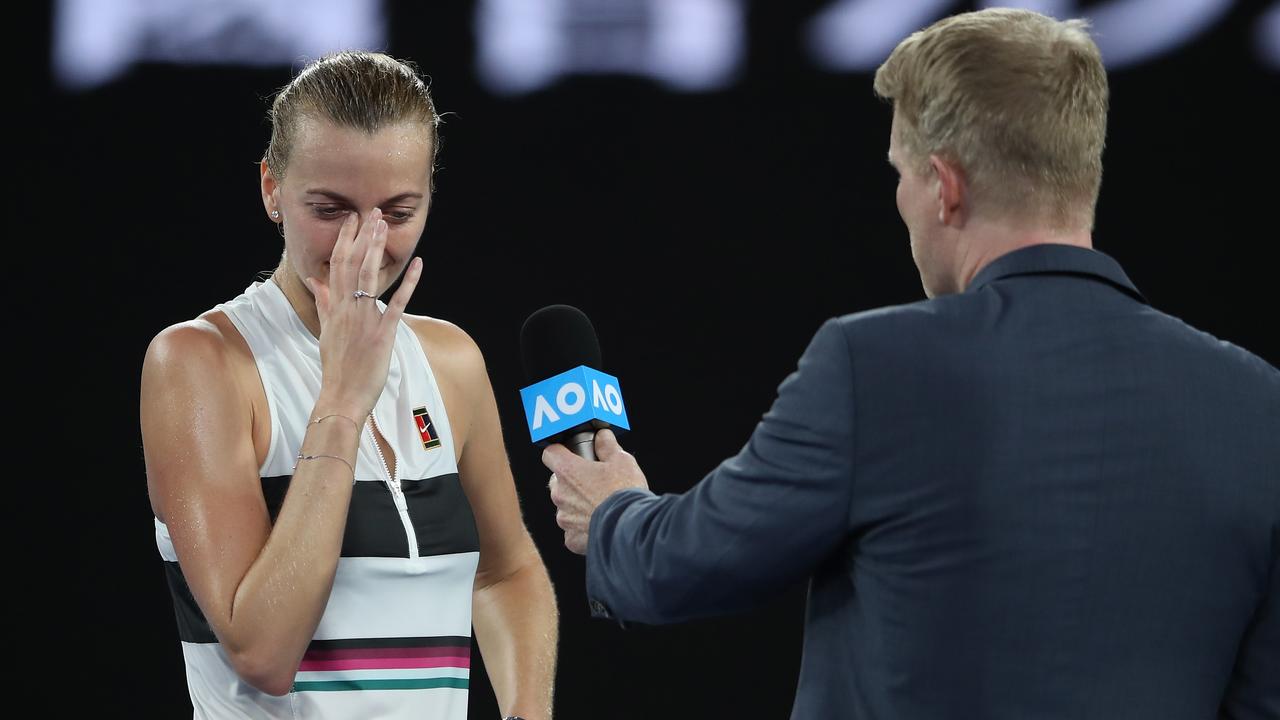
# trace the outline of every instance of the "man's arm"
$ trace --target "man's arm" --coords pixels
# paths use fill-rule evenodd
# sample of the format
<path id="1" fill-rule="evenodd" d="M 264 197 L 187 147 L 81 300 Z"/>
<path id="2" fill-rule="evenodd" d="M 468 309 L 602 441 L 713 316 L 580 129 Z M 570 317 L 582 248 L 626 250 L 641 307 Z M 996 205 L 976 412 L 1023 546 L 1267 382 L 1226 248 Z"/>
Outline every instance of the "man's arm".
<path id="1" fill-rule="evenodd" d="M 806 576 L 846 540 L 854 477 L 854 370 L 847 338 L 838 321 L 829 321 L 817 332 L 794 372 L 780 385 L 778 397 L 740 453 L 724 462 L 688 492 L 658 497 L 640 489 L 617 492 L 600 504 L 590 519 L 587 559 L 587 589 L 594 614 L 648 623 L 672 622 L 748 609 L 779 593 Z"/>
<path id="2" fill-rule="evenodd" d="M 1272 562 L 1269 587 L 1241 643 L 1234 670 L 1220 709 L 1220 717 L 1224 720 L 1258 720 L 1280 718 L 1280 563 L 1279 559 L 1280 541 L 1273 530 Z"/>

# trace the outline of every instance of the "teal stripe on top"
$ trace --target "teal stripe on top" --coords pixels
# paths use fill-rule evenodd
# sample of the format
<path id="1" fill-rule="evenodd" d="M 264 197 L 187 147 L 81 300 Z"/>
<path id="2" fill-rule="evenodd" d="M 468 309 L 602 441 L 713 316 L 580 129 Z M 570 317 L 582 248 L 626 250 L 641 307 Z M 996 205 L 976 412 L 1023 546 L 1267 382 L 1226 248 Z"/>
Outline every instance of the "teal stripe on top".
<path id="1" fill-rule="evenodd" d="M 406 690 L 446 688 L 469 689 L 469 679 L 463 678 L 441 677 L 443 678 L 368 680 L 357 679 L 328 681 L 294 682 L 293 692 L 351 691 L 362 690 Z"/>

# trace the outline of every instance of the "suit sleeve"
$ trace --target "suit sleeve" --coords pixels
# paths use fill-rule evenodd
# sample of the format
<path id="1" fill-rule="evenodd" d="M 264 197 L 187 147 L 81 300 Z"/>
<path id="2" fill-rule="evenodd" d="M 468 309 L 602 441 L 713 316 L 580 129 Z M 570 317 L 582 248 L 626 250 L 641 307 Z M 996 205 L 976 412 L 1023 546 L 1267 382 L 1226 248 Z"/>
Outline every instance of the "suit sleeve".
<path id="1" fill-rule="evenodd" d="M 1234 670 L 1220 709 L 1221 720 L 1259 720 L 1280 718 L 1280 561 L 1277 551 L 1280 547 L 1280 530 L 1273 530 L 1272 557 L 1268 589 L 1241 643 Z"/>
<path id="2" fill-rule="evenodd" d="M 617 492 L 599 506 L 591 518 L 587 559 L 587 591 L 593 615 L 652 624 L 666 623 L 745 610 L 764 602 L 810 574 L 831 553 L 846 541 L 854 477 L 854 369 L 847 335 L 839 322 L 831 319 L 816 334 L 793 372 L 779 387 L 777 397 L 740 453 L 719 465 L 687 493 L 658 496 L 639 490 Z"/>

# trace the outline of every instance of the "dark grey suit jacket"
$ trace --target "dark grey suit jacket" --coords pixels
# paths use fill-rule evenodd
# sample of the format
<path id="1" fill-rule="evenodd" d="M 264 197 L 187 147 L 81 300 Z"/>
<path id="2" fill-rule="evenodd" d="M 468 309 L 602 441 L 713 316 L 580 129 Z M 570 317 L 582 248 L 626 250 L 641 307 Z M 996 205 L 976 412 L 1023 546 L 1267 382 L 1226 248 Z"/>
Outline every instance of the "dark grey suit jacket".
<path id="1" fill-rule="evenodd" d="M 668 623 L 750 609 L 801 579 L 810 581 L 803 658 L 792 718 L 912 720 L 923 718 L 1145 720 L 1280 717 L 1280 373 L 1261 359 L 1151 308 L 1115 262 L 1097 251 L 1043 244 L 1006 254 L 981 271 L 964 293 L 830 320 L 820 329 L 745 447 L 685 494 L 657 496 L 637 490 L 617 492 L 591 518 L 586 587 L 594 615 L 647 623 Z"/>

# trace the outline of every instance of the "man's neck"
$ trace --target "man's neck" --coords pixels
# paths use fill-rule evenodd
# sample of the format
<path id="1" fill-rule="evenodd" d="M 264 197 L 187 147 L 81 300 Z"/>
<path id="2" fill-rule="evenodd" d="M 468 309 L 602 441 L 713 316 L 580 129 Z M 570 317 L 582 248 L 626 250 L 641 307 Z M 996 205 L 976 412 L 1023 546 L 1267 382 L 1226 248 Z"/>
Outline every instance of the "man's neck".
<path id="1" fill-rule="evenodd" d="M 960 239 L 958 248 L 957 283 L 960 293 L 964 291 L 979 272 L 991 262 L 1010 252 L 1035 245 L 1048 244 L 1068 245 L 1089 249 L 1093 248 L 1091 231 L 1087 229 L 1062 231 L 1056 231 L 1040 226 L 1030 226 L 973 220 Z"/>

